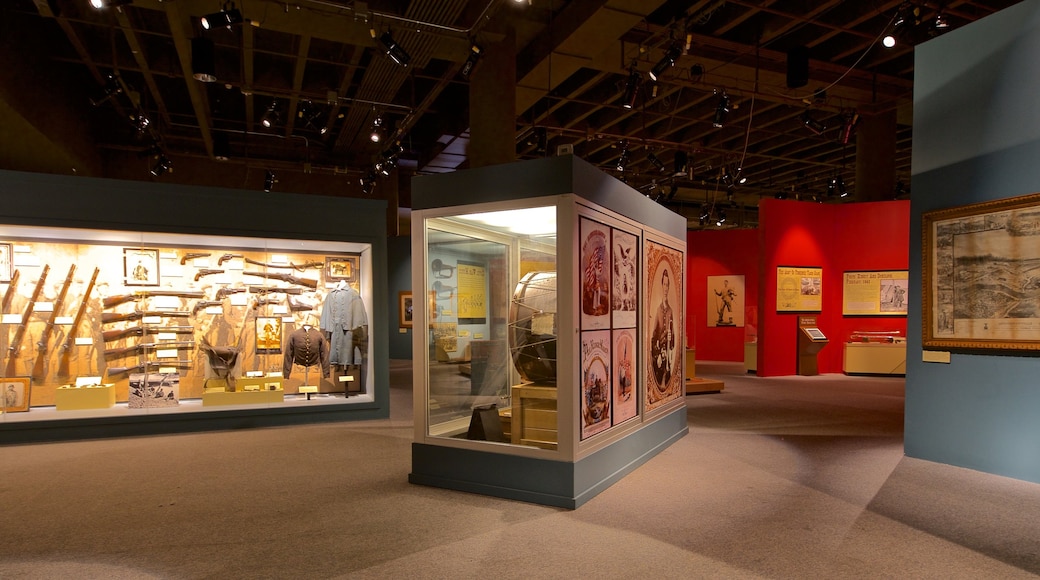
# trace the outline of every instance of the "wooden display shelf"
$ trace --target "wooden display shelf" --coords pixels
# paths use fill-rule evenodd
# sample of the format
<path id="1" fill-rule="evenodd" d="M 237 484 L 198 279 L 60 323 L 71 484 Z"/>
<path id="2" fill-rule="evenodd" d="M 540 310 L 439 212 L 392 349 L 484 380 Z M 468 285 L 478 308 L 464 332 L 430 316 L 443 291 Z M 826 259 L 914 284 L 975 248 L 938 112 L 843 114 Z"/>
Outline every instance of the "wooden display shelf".
<path id="1" fill-rule="evenodd" d="M 558 443 L 557 418 L 557 387 L 523 385 L 512 387 L 512 410 L 513 414 L 510 427 L 510 438 L 512 443 L 532 446 L 553 450 L 557 449 Z"/>

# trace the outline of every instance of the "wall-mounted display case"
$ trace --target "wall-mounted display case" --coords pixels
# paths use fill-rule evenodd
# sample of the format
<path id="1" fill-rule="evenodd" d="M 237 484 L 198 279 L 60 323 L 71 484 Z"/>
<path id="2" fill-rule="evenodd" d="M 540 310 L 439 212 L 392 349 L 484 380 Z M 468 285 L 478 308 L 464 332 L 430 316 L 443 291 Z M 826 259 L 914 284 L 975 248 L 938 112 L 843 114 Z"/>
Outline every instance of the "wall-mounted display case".
<path id="1" fill-rule="evenodd" d="M 410 481 L 574 508 L 686 432 L 683 364 L 685 220 L 575 157 L 562 157 L 415 179 L 413 193 L 413 295 L 431 295 L 429 301 L 413 301 L 416 442 Z M 483 183 L 501 183 L 489 195 Z M 531 470 L 545 470 L 546 478 L 536 477 Z"/>

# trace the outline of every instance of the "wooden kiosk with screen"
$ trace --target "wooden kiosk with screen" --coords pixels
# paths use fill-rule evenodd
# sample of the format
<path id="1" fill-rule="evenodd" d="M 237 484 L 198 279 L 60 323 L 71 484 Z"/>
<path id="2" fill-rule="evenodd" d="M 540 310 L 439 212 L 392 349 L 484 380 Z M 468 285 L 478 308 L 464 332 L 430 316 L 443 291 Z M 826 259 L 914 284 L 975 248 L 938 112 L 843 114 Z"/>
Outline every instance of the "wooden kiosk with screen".
<path id="1" fill-rule="evenodd" d="M 826 336 L 817 326 L 817 320 L 815 316 L 800 316 L 798 334 L 798 375 L 811 376 L 819 374 L 818 369 L 817 356 L 819 352 L 829 341 Z"/>

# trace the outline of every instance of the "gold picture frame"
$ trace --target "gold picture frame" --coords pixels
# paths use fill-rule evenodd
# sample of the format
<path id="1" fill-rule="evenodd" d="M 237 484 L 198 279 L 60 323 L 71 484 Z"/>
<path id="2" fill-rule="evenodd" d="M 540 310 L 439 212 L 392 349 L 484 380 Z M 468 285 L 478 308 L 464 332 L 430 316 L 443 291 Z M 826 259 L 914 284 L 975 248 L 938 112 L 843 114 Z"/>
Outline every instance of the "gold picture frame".
<path id="1" fill-rule="evenodd" d="M 399 327 L 404 328 L 413 328 L 413 296 L 411 291 L 399 291 Z"/>
<path id="2" fill-rule="evenodd" d="M 923 347 L 929 349 L 1040 351 L 1040 192 L 1028 195 L 931 211 L 923 213 L 923 266 L 922 303 Z"/>
<path id="3" fill-rule="evenodd" d="M 12 377 L 0 379 L 0 408 L 5 412 L 25 412 L 29 411 L 31 395 L 31 383 L 29 377 Z"/>

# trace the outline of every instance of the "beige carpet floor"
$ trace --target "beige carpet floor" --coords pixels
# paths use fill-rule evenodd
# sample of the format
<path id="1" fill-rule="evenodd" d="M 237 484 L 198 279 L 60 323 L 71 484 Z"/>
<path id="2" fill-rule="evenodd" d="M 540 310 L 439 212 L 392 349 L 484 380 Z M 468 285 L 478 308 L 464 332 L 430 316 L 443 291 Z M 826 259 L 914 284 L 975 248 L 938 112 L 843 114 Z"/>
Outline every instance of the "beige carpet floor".
<path id="1" fill-rule="evenodd" d="M 1040 573 L 1040 486 L 902 456 L 903 380 L 898 378 L 852 378 L 839 375 L 767 379 L 743 375 L 741 365 L 698 363 L 698 375 L 726 381 L 723 393 L 687 397 L 690 434 L 576 511 L 572 511 L 408 484 L 412 419 L 409 360 L 392 364 L 392 411 L 390 420 L 55 443 L 0 446 L 0 578 L 214 578 L 496 578 L 1031 578 Z"/>

